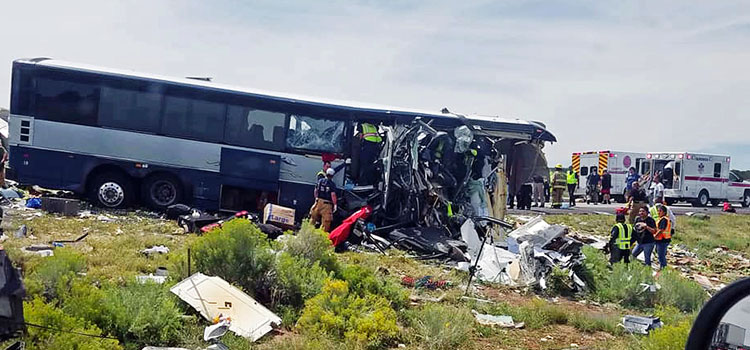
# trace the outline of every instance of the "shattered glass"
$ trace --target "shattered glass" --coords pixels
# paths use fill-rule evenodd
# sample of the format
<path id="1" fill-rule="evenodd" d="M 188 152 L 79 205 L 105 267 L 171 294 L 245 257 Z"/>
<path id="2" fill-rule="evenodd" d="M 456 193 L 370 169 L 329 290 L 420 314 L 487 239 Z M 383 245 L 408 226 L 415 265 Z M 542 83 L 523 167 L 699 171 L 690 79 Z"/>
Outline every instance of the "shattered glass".
<path id="1" fill-rule="evenodd" d="M 463 125 L 454 129 L 454 135 L 456 139 L 455 145 L 454 152 L 459 153 L 463 153 L 467 151 L 473 139 L 473 134 L 467 126 Z"/>
<path id="2" fill-rule="evenodd" d="M 344 139 L 345 121 L 332 120 L 295 115 L 291 115 L 289 127 L 286 141 L 289 148 L 330 153 L 342 153 L 344 146 Z"/>

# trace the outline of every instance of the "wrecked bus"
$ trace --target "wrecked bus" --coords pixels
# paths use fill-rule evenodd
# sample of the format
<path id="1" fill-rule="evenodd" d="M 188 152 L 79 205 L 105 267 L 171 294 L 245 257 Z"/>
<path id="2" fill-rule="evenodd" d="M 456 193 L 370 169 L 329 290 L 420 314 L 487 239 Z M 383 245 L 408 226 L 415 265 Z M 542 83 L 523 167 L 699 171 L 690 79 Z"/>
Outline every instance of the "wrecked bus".
<path id="1" fill-rule="evenodd" d="M 356 152 L 352 152 L 356 125 L 364 121 L 375 123 L 383 128 L 409 124 L 418 118 L 441 130 L 449 130 L 466 124 L 500 141 L 511 192 L 529 180 L 531 169 L 546 168 L 546 161 L 538 163 L 544 143 L 556 140 L 540 123 L 489 117 L 465 117 L 450 113 L 434 113 L 314 99 L 228 86 L 202 80 L 172 78 L 65 62 L 46 58 L 15 60 L 12 69 L 11 106 L 9 146 L 10 166 L 8 177 L 21 183 L 71 191 L 88 197 L 99 206 L 114 208 L 140 204 L 160 209 L 179 202 L 210 210 L 255 210 L 266 202 L 296 208 L 298 220 L 313 202 L 312 193 L 323 154 L 335 154 L 333 165 L 338 171 L 334 179 L 343 189 L 351 163 L 356 163 Z"/>

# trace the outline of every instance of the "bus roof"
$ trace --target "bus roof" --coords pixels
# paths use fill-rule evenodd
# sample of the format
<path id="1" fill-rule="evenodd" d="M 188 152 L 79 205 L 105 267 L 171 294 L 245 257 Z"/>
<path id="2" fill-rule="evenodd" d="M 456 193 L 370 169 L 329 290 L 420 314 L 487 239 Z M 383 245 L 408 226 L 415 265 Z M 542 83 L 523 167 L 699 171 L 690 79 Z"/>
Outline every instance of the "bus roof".
<path id="1" fill-rule="evenodd" d="M 497 116 L 467 115 L 465 116 L 452 113 L 442 113 L 413 109 L 409 109 L 365 103 L 318 98 L 284 93 L 280 93 L 229 85 L 194 79 L 170 77 L 127 70 L 106 68 L 45 58 L 36 58 L 32 59 L 16 59 L 13 64 L 22 64 L 77 71 L 110 76 L 132 78 L 180 85 L 217 91 L 239 93 L 269 100 L 336 109 L 343 109 L 383 117 L 399 116 L 408 118 L 425 117 L 441 120 L 447 120 L 458 124 L 464 116 L 471 123 L 483 130 L 494 132 L 521 133 L 527 135 L 531 138 L 552 142 L 556 141 L 555 136 L 548 131 L 542 123 L 516 119 L 504 118 Z"/>

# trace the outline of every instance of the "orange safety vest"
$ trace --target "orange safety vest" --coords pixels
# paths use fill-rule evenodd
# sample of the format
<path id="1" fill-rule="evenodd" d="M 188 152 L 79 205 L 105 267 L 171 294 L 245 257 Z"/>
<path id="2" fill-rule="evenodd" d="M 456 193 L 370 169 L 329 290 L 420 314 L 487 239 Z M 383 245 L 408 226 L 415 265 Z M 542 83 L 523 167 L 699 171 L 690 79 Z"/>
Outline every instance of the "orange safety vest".
<path id="1" fill-rule="evenodd" d="M 657 223 L 657 232 L 654 236 L 655 240 L 658 241 L 666 239 L 671 239 L 672 226 L 671 222 L 667 216 L 666 216 L 659 218 L 659 219 Z M 667 224 L 666 229 L 663 230 L 659 229 L 659 224 L 662 220 L 666 220 Z"/>

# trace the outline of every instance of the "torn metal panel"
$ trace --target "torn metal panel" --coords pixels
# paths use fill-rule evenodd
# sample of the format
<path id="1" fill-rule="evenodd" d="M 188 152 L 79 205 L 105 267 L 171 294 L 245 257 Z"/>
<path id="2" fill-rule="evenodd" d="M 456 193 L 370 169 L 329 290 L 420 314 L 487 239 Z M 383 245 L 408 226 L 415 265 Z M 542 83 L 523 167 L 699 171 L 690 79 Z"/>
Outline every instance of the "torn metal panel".
<path id="1" fill-rule="evenodd" d="M 221 278 L 203 275 L 202 273 L 196 273 L 172 287 L 170 291 L 197 310 L 206 320 L 211 320 L 221 315 L 231 318 L 232 322 L 229 329 L 236 334 L 256 341 L 281 323 L 282 319 L 237 288 L 232 286 Z"/>
<path id="2" fill-rule="evenodd" d="M 646 335 L 650 331 L 662 327 L 663 324 L 658 317 L 645 317 L 639 316 L 627 315 L 623 317 L 623 325 L 626 330 L 631 333 L 636 333 Z"/>

